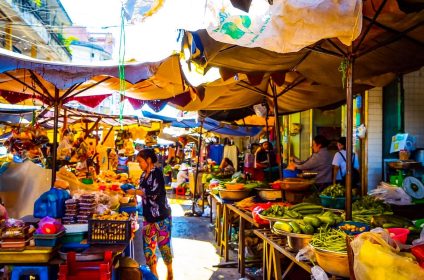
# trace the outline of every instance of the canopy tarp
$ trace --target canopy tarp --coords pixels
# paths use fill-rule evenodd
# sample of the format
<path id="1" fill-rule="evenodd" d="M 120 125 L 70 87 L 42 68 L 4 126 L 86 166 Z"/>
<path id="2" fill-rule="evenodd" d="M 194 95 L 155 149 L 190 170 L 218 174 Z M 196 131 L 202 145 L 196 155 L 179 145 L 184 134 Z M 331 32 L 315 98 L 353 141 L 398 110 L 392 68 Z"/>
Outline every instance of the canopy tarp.
<path id="1" fill-rule="evenodd" d="M 423 5 L 416 1 L 372 0 L 363 2 L 363 25 L 362 32 L 349 48 L 336 39 L 323 39 L 297 52 L 282 54 L 259 48 L 250 48 L 218 42 L 208 35 L 206 29 L 195 32 L 186 32 L 185 47 L 192 51 L 190 60 L 206 70 L 210 67 L 219 67 L 223 78 L 231 79 L 241 73 L 246 74 L 249 79 L 239 79 L 239 82 L 231 84 L 233 92 L 237 92 L 241 103 L 239 107 L 249 106 L 258 100 L 258 96 L 267 96 L 269 105 L 273 104 L 271 93 L 270 81 L 277 86 L 278 114 L 291 113 L 313 108 L 325 108 L 343 103 L 345 99 L 345 91 L 343 87 L 343 63 L 349 55 L 354 58 L 353 92 L 358 93 L 373 87 L 386 85 L 398 75 L 417 70 L 424 65 L 424 14 Z M 204 99 L 194 101 L 186 107 L 207 110 L 218 109 L 213 105 L 216 98 L 206 90 Z M 220 107 L 228 109 L 234 101 L 230 97 L 225 105 L 222 99 Z M 243 88 L 248 88 L 247 93 L 243 92 Z"/>
<path id="2" fill-rule="evenodd" d="M 254 136 L 262 131 L 262 127 L 254 126 L 236 126 L 225 124 L 210 118 L 204 118 L 203 123 L 203 129 L 209 132 L 213 132 L 219 134 L 234 136 Z M 202 122 L 195 119 L 181 119 L 181 120 L 172 117 L 164 116 L 146 111 L 142 111 L 144 117 L 155 119 L 158 119 L 171 124 L 172 126 L 184 128 L 197 128 L 202 126 Z"/>
<path id="3" fill-rule="evenodd" d="M 97 65 L 79 65 L 37 60 L 2 49 L 0 49 L 0 96 L 11 103 L 19 103 L 26 99 L 37 99 L 50 105 L 56 100 L 60 100 L 62 104 L 75 100 L 87 106 L 94 107 L 111 94 L 120 90 L 120 83 L 118 65 L 102 62 Z M 161 61 L 146 63 L 129 63 L 125 65 L 125 97 L 129 99 L 132 104 L 136 104 L 141 107 L 147 101 L 165 100 L 183 106 L 189 101 L 189 94 L 181 73 L 178 55 L 173 55 Z M 142 102 L 137 102 L 133 100 L 142 100 Z"/>

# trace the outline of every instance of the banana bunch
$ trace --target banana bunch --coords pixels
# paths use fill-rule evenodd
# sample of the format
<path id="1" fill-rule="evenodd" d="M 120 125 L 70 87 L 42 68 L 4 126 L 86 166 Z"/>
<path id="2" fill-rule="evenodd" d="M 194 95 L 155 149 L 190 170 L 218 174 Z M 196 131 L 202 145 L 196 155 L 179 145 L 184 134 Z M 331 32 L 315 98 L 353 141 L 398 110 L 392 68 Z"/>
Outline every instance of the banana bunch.
<path id="1" fill-rule="evenodd" d="M 254 198 L 254 196 L 250 197 L 244 199 L 240 201 L 235 203 L 235 206 L 241 208 L 249 208 L 255 205 Z"/>

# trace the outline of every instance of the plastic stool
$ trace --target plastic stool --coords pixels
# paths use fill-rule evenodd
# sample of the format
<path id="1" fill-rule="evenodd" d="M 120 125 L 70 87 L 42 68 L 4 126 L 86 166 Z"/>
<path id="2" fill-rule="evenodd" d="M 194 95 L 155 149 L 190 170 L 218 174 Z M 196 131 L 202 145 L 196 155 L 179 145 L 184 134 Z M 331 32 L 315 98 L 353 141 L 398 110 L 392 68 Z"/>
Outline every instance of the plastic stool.
<path id="1" fill-rule="evenodd" d="M 176 195 L 180 195 L 184 196 L 186 191 L 185 192 L 185 188 L 183 187 L 177 187 L 176 190 Z"/>
<path id="2" fill-rule="evenodd" d="M 48 266 L 14 266 L 12 272 L 11 276 L 11 280 L 19 280 L 21 276 L 28 275 L 38 275 L 39 279 L 42 280 L 49 280 L 49 270 Z"/>

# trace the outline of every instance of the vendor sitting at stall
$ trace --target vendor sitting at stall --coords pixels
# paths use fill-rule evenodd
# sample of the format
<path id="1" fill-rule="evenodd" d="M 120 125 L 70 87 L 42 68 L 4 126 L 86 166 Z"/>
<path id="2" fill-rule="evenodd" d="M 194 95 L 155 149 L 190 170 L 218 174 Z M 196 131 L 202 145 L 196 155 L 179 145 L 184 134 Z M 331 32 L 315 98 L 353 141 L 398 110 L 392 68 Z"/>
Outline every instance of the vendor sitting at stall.
<path id="1" fill-rule="evenodd" d="M 187 164 L 184 163 L 180 165 L 179 171 L 177 175 L 176 186 L 177 187 L 186 187 L 187 182 L 189 178 L 188 169 L 189 169 Z"/>
<path id="2" fill-rule="evenodd" d="M 254 169 L 253 179 L 261 181 L 268 179 L 270 182 L 279 177 L 278 172 L 278 168 L 276 158 L 276 154 L 274 153 L 272 144 L 266 139 L 262 139 L 258 142 L 262 145 L 255 151 L 255 159 L 254 163 L 255 171 Z"/>
<path id="3" fill-rule="evenodd" d="M 332 157 L 330 153 L 327 149 L 329 142 L 325 137 L 321 135 L 314 136 L 312 147 L 313 152 L 311 156 L 305 161 L 301 161 L 297 158 L 291 157 L 288 169 L 297 169 L 303 171 L 310 171 L 318 173 L 315 179 L 315 182 L 320 191 L 332 183 Z"/>
<path id="4" fill-rule="evenodd" d="M 228 158 L 223 158 L 222 162 L 221 163 L 219 169 L 220 167 L 220 172 L 222 175 L 226 175 L 231 176 L 235 171 L 235 167 L 234 169 L 233 162 Z"/>

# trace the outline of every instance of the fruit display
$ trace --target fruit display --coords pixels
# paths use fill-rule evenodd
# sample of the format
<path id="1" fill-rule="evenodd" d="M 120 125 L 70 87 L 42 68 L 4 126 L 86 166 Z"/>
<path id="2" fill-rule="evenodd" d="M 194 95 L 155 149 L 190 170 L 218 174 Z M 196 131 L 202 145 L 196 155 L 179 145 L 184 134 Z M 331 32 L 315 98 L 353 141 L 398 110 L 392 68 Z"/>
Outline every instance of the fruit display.
<path id="1" fill-rule="evenodd" d="M 363 232 L 368 231 L 370 230 L 370 226 L 364 223 L 353 222 L 351 221 L 345 221 L 347 222 L 343 222 L 337 225 L 337 228 L 342 230 L 346 233 L 350 235 L 354 235 L 359 234 Z"/>
<path id="2" fill-rule="evenodd" d="M 255 205 L 256 204 L 254 200 L 254 198 L 256 197 L 252 196 L 250 197 L 249 197 L 237 202 L 235 202 L 235 206 L 239 207 L 240 208 L 249 208 Z"/>
<path id="3" fill-rule="evenodd" d="M 94 220 L 100 220 L 119 221 L 125 221 L 129 219 L 129 215 L 125 212 L 119 213 L 115 213 L 113 214 L 109 211 L 101 215 L 99 214 L 94 214 L 92 218 Z"/>

